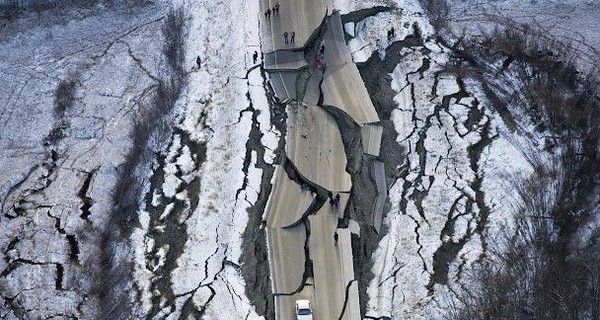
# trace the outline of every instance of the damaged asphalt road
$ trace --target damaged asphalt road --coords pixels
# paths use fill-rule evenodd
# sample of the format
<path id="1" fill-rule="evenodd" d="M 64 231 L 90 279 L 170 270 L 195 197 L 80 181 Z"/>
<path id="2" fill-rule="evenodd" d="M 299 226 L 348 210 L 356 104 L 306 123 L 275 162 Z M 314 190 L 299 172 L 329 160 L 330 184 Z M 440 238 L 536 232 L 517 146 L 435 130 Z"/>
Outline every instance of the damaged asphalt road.
<path id="1" fill-rule="evenodd" d="M 378 192 L 387 192 L 376 187 L 374 175 L 385 175 L 385 171 L 373 170 L 375 162 L 379 158 L 380 138 L 393 139 L 394 135 L 387 132 L 391 127 L 379 119 L 364 87 L 357 68 L 352 63 L 340 68 L 335 66 L 348 61 L 349 52 L 346 47 L 339 13 L 325 18 L 320 28 L 314 31 L 304 50 L 304 60 L 297 56 L 298 51 L 279 50 L 275 55 L 267 53 L 265 70 L 271 74 L 272 100 L 273 110 L 286 110 L 284 134 L 282 138 L 286 156 L 284 161 L 280 158 L 274 181 L 261 223 L 264 227 L 269 245 L 270 269 L 276 319 L 294 318 L 294 300 L 307 299 L 313 301 L 315 313 L 323 319 L 357 319 L 361 317 L 359 298 L 359 279 L 354 276 L 355 262 L 352 249 L 362 247 L 362 235 L 368 235 L 367 241 L 375 245 L 380 237 L 372 230 L 375 223 L 373 210 Z M 328 65 L 324 73 L 314 66 L 321 41 L 326 38 L 328 45 L 322 58 Z M 381 122 L 384 131 L 375 130 L 371 141 L 363 141 L 363 126 L 379 127 Z M 328 194 L 341 194 L 339 207 L 329 204 Z M 362 186 L 360 190 L 352 186 L 353 180 Z M 262 32 L 272 32 L 268 24 Z M 402 154 L 400 148 L 389 155 Z M 369 155 L 366 150 L 375 154 Z"/>

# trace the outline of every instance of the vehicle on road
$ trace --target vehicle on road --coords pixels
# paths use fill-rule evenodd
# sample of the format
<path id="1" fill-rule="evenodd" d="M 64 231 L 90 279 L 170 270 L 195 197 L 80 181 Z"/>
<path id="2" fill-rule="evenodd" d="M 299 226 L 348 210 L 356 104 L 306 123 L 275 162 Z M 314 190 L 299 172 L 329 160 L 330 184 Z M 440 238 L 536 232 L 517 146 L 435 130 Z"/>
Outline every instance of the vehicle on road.
<path id="1" fill-rule="evenodd" d="M 313 320 L 311 304 L 309 300 L 297 300 L 296 303 L 296 316 L 297 320 Z"/>

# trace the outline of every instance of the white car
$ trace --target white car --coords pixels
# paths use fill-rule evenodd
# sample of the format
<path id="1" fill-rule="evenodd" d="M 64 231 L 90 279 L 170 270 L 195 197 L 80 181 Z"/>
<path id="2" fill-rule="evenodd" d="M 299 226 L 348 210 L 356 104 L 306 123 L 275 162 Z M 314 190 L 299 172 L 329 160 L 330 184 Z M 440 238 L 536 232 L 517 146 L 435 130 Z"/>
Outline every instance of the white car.
<path id="1" fill-rule="evenodd" d="M 297 320 L 313 320 L 311 304 L 309 300 L 297 300 L 296 303 L 296 314 Z"/>

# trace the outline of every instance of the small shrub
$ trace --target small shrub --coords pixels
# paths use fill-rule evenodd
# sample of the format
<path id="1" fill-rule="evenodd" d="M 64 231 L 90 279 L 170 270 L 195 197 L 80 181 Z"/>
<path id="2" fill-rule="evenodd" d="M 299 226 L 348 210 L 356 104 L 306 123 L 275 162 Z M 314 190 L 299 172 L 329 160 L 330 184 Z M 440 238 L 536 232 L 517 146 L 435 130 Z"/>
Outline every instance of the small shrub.
<path id="1" fill-rule="evenodd" d="M 66 111 L 72 107 L 75 97 L 75 89 L 78 82 L 74 76 L 69 76 L 69 78 L 64 80 L 60 81 L 55 92 L 54 98 L 54 111 L 55 117 L 60 118 L 64 117 Z"/>
<path id="2" fill-rule="evenodd" d="M 183 9 L 179 8 L 180 9 L 172 9 L 167 15 L 162 30 L 163 36 L 165 40 L 165 44 L 163 49 L 166 60 L 170 67 L 177 75 L 181 76 L 184 74 L 183 65 L 185 53 L 183 43 L 185 17 Z"/>
<path id="3" fill-rule="evenodd" d="M 69 126 L 69 121 L 66 116 L 66 112 L 73 107 L 75 99 L 75 93 L 78 82 L 78 73 L 73 73 L 68 76 L 67 79 L 61 80 L 58 85 L 54 94 L 54 123 L 53 128 L 46 138 L 46 144 L 55 144 L 56 142 L 64 137 L 65 131 Z"/>
<path id="4" fill-rule="evenodd" d="M 20 9 L 18 0 L 7 0 L 7 1 L 0 5 L 0 11 L 1 15 L 0 18 L 7 19 L 11 20 L 12 19 L 17 17 Z"/>
<path id="5" fill-rule="evenodd" d="M 446 0 L 420 0 L 421 4 L 425 10 L 429 18 L 431 25 L 437 30 L 441 30 L 447 28 L 447 21 L 450 8 Z"/>

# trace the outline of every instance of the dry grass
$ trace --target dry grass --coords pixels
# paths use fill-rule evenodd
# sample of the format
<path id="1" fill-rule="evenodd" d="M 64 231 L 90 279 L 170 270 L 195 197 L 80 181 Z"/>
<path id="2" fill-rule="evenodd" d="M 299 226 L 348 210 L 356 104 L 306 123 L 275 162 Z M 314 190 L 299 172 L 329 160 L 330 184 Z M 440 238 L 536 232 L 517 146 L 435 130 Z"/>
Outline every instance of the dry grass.
<path id="1" fill-rule="evenodd" d="M 87 8 L 95 6 L 99 4 L 103 4 L 107 6 L 112 6 L 118 3 L 128 6 L 142 5 L 149 1 L 143 0 L 25 0 L 10 0 L 0 4 L 0 19 L 14 19 L 19 17 L 22 13 L 31 11 L 39 14 L 45 11 L 56 9 L 61 10 L 71 8 Z"/>
<path id="2" fill-rule="evenodd" d="M 131 301 L 132 266 L 131 255 L 128 239 L 133 228 L 138 225 L 138 215 L 145 185 L 156 157 L 157 148 L 167 145 L 172 135 L 172 111 L 184 85 L 183 62 L 183 37 L 184 17 L 182 9 L 168 13 L 163 30 L 164 43 L 163 52 L 170 69 L 164 72 L 156 86 L 155 93 L 150 103 L 140 106 L 140 111 L 131 131 L 132 148 L 126 157 L 113 193 L 113 212 L 109 220 L 108 226 L 103 235 L 101 245 L 102 251 L 100 276 L 95 280 L 94 292 L 99 296 L 103 319 L 121 319 L 130 318 L 135 311 L 135 301 Z"/>
<path id="3" fill-rule="evenodd" d="M 600 278 L 596 276 L 600 270 L 600 264 L 597 257 L 587 255 L 573 256 L 569 250 L 572 237 L 567 228 L 561 227 L 560 216 L 564 215 L 562 202 L 566 201 L 564 191 L 551 189 L 556 185 L 557 176 L 566 176 L 567 172 L 562 172 L 538 170 L 538 175 L 523 182 L 519 191 L 523 202 L 517 215 L 514 220 L 515 229 L 500 234 L 482 262 L 469 274 L 472 286 L 457 290 L 455 299 L 450 301 L 446 315 L 446 319 L 599 319 L 600 312 Z"/>
<path id="4" fill-rule="evenodd" d="M 521 124 L 522 129 L 532 122 L 539 132 L 553 137 L 557 162 L 551 165 L 537 162 L 534 175 L 527 180 L 514 183 L 522 199 L 512 226 L 489 243 L 490 250 L 470 274 L 471 287 L 458 290 L 448 304 L 446 319 L 600 319 L 600 259 L 594 247 L 574 252 L 578 233 L 593 218 L 597 211 L 600 191 L 600 160 L 598 155 L 600 136 L 600 102 L 595 93 L 599 79 L 595 73 L 580 74 L 575 66 L 575 53 L 566 46 L 545 37 L 540 33 L 523 26 L 513 29 L 497 29 L 474 42 L 465 36 L 456 36 L 455 54 L 461 63 L 447 69 L 461 76 L 476 79 L 493 99 L 489 100 L 500 113 L 513 113 L 513 120 Z M 526 114 L 527 118 L 519 118 L 518 114 Z"/>
<path id="5" fill-rule="evenodd" d="M 53 128 L 46 138 L 46 143 L 52 145 L 64 137 L 65 133 L 64 131 L 68 128 L 69 122 L 66 116 L 66 112 L 73 107 L 75 100 L 75 93 L 78 83 L 79 73 L 71 73 L 67 78 L 60 81 L 54 94 L 54 108 L 53 112 L 55 121 L 54 122 Z"/>
<path id="6" fill-rule="evenodd" d="M 447 19 L 450 8 L 445 0 L 420 0 L 422 6 L 425 10 L 429 18 L 431 25 L 437 30 L 444 30 L 447 26 Z"/>

